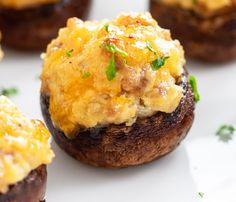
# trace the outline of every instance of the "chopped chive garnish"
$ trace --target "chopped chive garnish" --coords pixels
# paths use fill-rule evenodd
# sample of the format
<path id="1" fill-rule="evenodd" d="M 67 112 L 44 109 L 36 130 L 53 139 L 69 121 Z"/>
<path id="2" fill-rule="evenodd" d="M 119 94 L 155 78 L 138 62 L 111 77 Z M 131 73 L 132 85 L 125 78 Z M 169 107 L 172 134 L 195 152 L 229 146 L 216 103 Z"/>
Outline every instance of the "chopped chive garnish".
<path id="1" fill-rule="evenodd" d="M 107 32 L 109 32 L 109 24 L 105 24 L 104 26 L 104 30 Z"/>
<path id="2" fill-rule="evenodd" d="M 91 73 L 89 72 L 85 72 L 82 77 L 84 79 L 86 79 L 91 76 Z"/>
<path id="3" fill-rule="evenodd" d="M 168 56 L 163 57 L 157 56 L 159 57 L 155 60 L 151 62 L 151 66 L 154 71 L 156 71 L 162 67 L 163 65 L 164 67 L 166 60 L 170 57 Z"/>
<path id="4" fill-rule="evenodd" d="M 123 51 L 116 46 L 115 44 L 108 42 L 104 42 L 101 46 L 101 48 L 115 54 L 115 53 L 123 57 L 127 57 L 129 55 L 124 51 Z"/>
<path id="5" fill-rule="evenodd" d="M 236 128 L 232 125 L 222 125 L 218 130 L 216 134 L 218 136 L 221 141 L 226 142 L 230 142 L 228 141 L 232 140 L 232 138 L 236 130 Z"/>
<path id="6" fill-rule="evenodd" d="M 199 192 L 198 195 L 202 198 L 203 198 L 205 194 L 203 192 Z"/>
<path id="7" fill-rule="evenodd" d="M 107 51 L 112 53 L 112 57 L 111 58 L 108 67 L 107 65 L 106 73 L 107 79 L 110 81 L 114 79 L 116 75 L 116 71 L 115 58 L 115 54 L 117 54 L 124 58 L 128 56 L 128 54 L 124 51 L 118 48 L 115 44 L 108 42 L 104 42 L 101 46 L 101 48 Z M 124 61 L 126 61 L 125 59 Z"/>
<path id="8" fill-rule="evenodd" d="M 195 102 L 199 102 L 200 100 L 200 96 L 198 90 L 196 78 L 192 75 L 189 77 L 189 83 L 191 86 L 194 94 L 194 98 Z"/>
<path id="9" fill-rule="evenodd" d="M 116 54 L 112 53 L 112 56 L 108 66 L 106 70 L 106 75 L 108 80 L 110 81 L 114 79 L 116 75 L 116 70 L 115 59 L 115 55 Z"/>
<path id="10" fill-rule="evenodd" d="M 156 60 L 155 60 L 150 63 L 153 70 L 156 71 L 162 67 L 163 66 L 164 66 L 166 61 L 169 57 L 170 56 L 166 56 L 162 57 L 158 56 Z M 150 51 L 156 55 L 157 55 L 157 53 L 153 47 L 152 47 L 150 43 L 147 43 L 146 48 Z"/>
<path id="11" fill-rule="evenodd" d="M 69 57 L 72 57 L 72 52 L 75 50 L 73 49 L 69 50 L 67 53 L 66 51 L 66 55 Z"/>
<path id="12" fill-rule="evenodd" d="M 150 51 L 154 53 L 156 56 L 157 54 L 157 53 L 153 48 L 150 43 L 147 43 L 146 48 Z"/>
<path id="13" fill-rule="evenodd" d="M 10 97 L 14 96 L 18 94 L 18 92 L 17 88 L 13 87 L 11 88 L 0 88 L 0 95 L 4 95 L 5 96 Z"/>

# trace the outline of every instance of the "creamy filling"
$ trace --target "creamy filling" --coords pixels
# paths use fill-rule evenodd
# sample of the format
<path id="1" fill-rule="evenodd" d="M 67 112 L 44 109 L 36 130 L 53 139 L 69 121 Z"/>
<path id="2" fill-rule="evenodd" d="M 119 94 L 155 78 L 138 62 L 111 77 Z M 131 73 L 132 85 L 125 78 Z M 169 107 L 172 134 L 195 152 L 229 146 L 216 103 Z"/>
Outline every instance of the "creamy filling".
<path id="1" fill-rule="evenodd" d="M 49 45 L 44 58 L 44 66 L 41 77 L 42 82 L 41 93 L 50 96 L 50 104 L 49 109 L 54 125 L 63 130 L 68 137 L 73 138 L 75 133 L 82 128 L 87 128 L 96 127 L 97 125 L 120 124 L 124 123 L 129 126 L 133 124 L 138 117 L 148 117 L 159 111 L 167 113 L 173 112 L 177 107 L 183 95 L 183 90 L 181 86 L 176 85 L 176 80 L 182 75 L 185 62 L 183 49 L 177 40 L 172 40 L 169 31 L 160 28 L 154 19 L 148 14 L 142 14 L 131 13 L 127 14 L 123 14 L 114 20 L 110 21 L 94 22 L 83 22 L 75 18 L 69 20 L 66 28 L 61 29 L 57 38 Z M 118 47 L 122 54 L 114 53 L 114 64 L 111 62 L 113 55 L 109 50 L 102 48 L 108 43 Z M 107 74 L 112 72 L 107 69 L 113 65 L 116 69 L 115 77 L 110 80 Z M 152 64 L 155 62 L 157 67 L 160 62 L 158 69 L 154 69 Z"/>

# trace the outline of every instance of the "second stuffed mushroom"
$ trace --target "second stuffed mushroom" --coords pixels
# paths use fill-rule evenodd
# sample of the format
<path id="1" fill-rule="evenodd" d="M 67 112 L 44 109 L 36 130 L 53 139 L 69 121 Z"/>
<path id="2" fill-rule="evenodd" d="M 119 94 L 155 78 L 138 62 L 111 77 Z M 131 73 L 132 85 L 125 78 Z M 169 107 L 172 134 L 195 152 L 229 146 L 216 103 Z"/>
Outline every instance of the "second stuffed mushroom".
<path id="1" fill-rule="evenodd" d="M 161 26 L 171 30 L 172 36 L 180 41 L 184 48 L 188 56 L 208 62 L 225 62 L 236 59 L 236 0 L 151 0 L 150 8 L 152 14 L 158 21 Z"/>
<path id="2" fill-rule="evenodd" d="M 86 18 L 90 4 L 90 0 L 24 0 L 0 0 L 0 29 L 3 35 L 2 43 L 15 48 L 26 50 L 40 50 L 45 49 L 47 45 L 57 34 L 59 28 L 65 26 L 67 19 L 75 16 L 83 19 Z"/>

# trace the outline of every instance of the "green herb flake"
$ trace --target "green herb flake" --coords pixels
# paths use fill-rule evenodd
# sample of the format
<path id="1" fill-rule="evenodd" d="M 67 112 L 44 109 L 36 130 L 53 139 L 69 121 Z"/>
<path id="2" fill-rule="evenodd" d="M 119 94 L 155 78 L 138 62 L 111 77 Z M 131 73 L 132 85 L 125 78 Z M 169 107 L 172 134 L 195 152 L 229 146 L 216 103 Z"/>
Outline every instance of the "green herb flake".
<path id="1" fill-rule="evenodd" d="M 199 197 L 203 198 L 205 194 L 202 192 L 200 192 L 198 193 Z"/>
<path id="2" fill-rule="evenodd" d="M 116 71 L 118 70 L 116 70 L 115 59 L 115 54 L 117 54 L 122 57 L 125 58 L 129 55 L 124 51 L 118 48 L 115 44 L 109 42 L 105 42 L 99 47 L 107 51 L 112 53 L 112 57 L 111 58 L 108 66 L 106 70 L 106 75 L 108 80 L 110 81 L 114 79 L 116 75 Z M 126 61 L 124 58 L 124 63 L 126 63 Z"/>
<path id="3" fill-rule="evenodd" d="M 236 128 L 232 125 L 222 125 L 218 130 L 216 133 L 216 134 L 219 138 L 222 141 L 227 143 L 228 142 L 231 140 L 232 140 L 232 138 L 236 130 Z"/>
<path id="4" fill-rule="evenodd" d="M 122 57 L 126 57 L 129 55 L 124 51 L 123 51 L 116 46 L 115 44 L 108 42 L 104 42 L 101 46 L 101 48 L 105 50 L 114 54 L 117 54 L 121 56 Z"/>
<path id="5" fill-rule="evenodd" d="M 192 0 L 192 2 L 194 5 L 198 3 L 198 0 Z"/>
<path id="6" fill-rule="evenodd" d="M 109 32 L 109 24 L 105 24 L 104 26 L 104 30 L 107 32 Z"/>
<path id="7" fill-rule="evenodd" d="M 155 60 L 151 62 L 151 66 L 154 71 L 156 71 L 162 67 L 163 65 L 164 67 L 166 60 L 170 57 L 168 56 L 163 57 L 157 56 L 159 57 Z"/>
<path id="8" fill-rule="evenodd" d="M 82 77 L 84 79 L 86 79 L 90 77 L 91 75 L 91 73 L 89 72 L 85 72 Z"/>
<path id="9" fill-rule="evenodd" d="M 10 97 L 14 96 L 18 94 L 18 92 L 17 88 L 11 87 L 13 88 L 0 88 L 0 95 L 4 95 L 5 96 Z"/>
<path id="10" fill-rule="evenodd" d="M 116 71 L 115 60 L 115 54 L 113 53 L 110 61 L 108 66 L 106 70 L 106 75 L 108 80 L 110 81 L 114 79 L 116 75 Z"/>
<path id="11" fill-rule="evenodd" d="M 200 96 L 198 90 L 196 78 L 192 75 L 189 77 L 189 83 L 191 86 L 194 94 L 194 98 L 195 102 L 199 102 L 200 100 Z"/>
<path id="12" fill-rule="evenodd" d="M 154 53 L 156 56 L 157 54 L 157 53 L 153 48 L 150 43 L 147 43 L 146 48 L 150 51 Z"/>
<path id="13" fill-rule="evenodd" d="M 73 49 L 69 50 L 67 53 L 66 51 L 66 55 L 69 57 L 72 57 L 72 52 L 75 50 Z"/>

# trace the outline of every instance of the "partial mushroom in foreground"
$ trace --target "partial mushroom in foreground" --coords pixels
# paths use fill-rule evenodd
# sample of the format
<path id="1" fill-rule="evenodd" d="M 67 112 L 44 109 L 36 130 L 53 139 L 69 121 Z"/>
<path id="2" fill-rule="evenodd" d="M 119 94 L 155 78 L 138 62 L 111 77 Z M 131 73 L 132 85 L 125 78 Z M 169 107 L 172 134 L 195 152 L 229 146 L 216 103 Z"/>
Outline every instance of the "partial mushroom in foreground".
<path id="1" fill-rule="evenodd" d="M 193 122 L 195 104 L 193 90 L 188 81 L 188 75 L 184 67 L 185 62 L 183 49 L 177 40 L 172 40 L 169 31 L 159 27 L 154 19 L 147 13 L 125 13 L 110 21 L 105 20 L 100 22 L 84 22 L 76 18 L 69 19 L 66 27 L 60 30 L 58 37 L 49 44 L 44 59 L 44 65 L 41 77 L 42 82 L 41 91 L 41 109 L 47 125 L 58 145 L 71 156 L 85 163 L 97 166 L 113 168 L 119 168 L 143 164 L 159 158 L 174 150 L 186 136 Z"/>
<path id="2" fill-rule="evenodd" d="M 46 165 L 50 163 L 54 155 L 48 142 L 50 136 L 48 131 L 40 121 L 32 120 L 27 119 L 11 101 L 4 96 L 0 96 L 0 169 L 0 202 L 40 202 L 44 201 L 44 193 L 45 195 L 47 176 Z"/>
<path id="3" fill-rule="evenodd" d="M 161 26 L 171 30 L 172 36 L 180 41 L 184 48 L 188 56 L 208 62 L 227 62 L 236 59 L 236 4 L 235 0 L 211 1 L 213 0 L 199 0 L 195 1 L 191 0 L 151 0 L 150 7 L 151 13 Z"/>
<path id="4" fill-rule="evenodd" d="M 61 27 L 65 26 L 67 19 L 75 16 L 83 19 L 86 18 L 90 7 L 90 0 L 23 0 L 2 0 L 0 3 L 0 29 L 3 35 L 3 44 L 15 48 L 25 50 L 44 50 L 49 42 L 56 36 L 58 31 Z"/>

